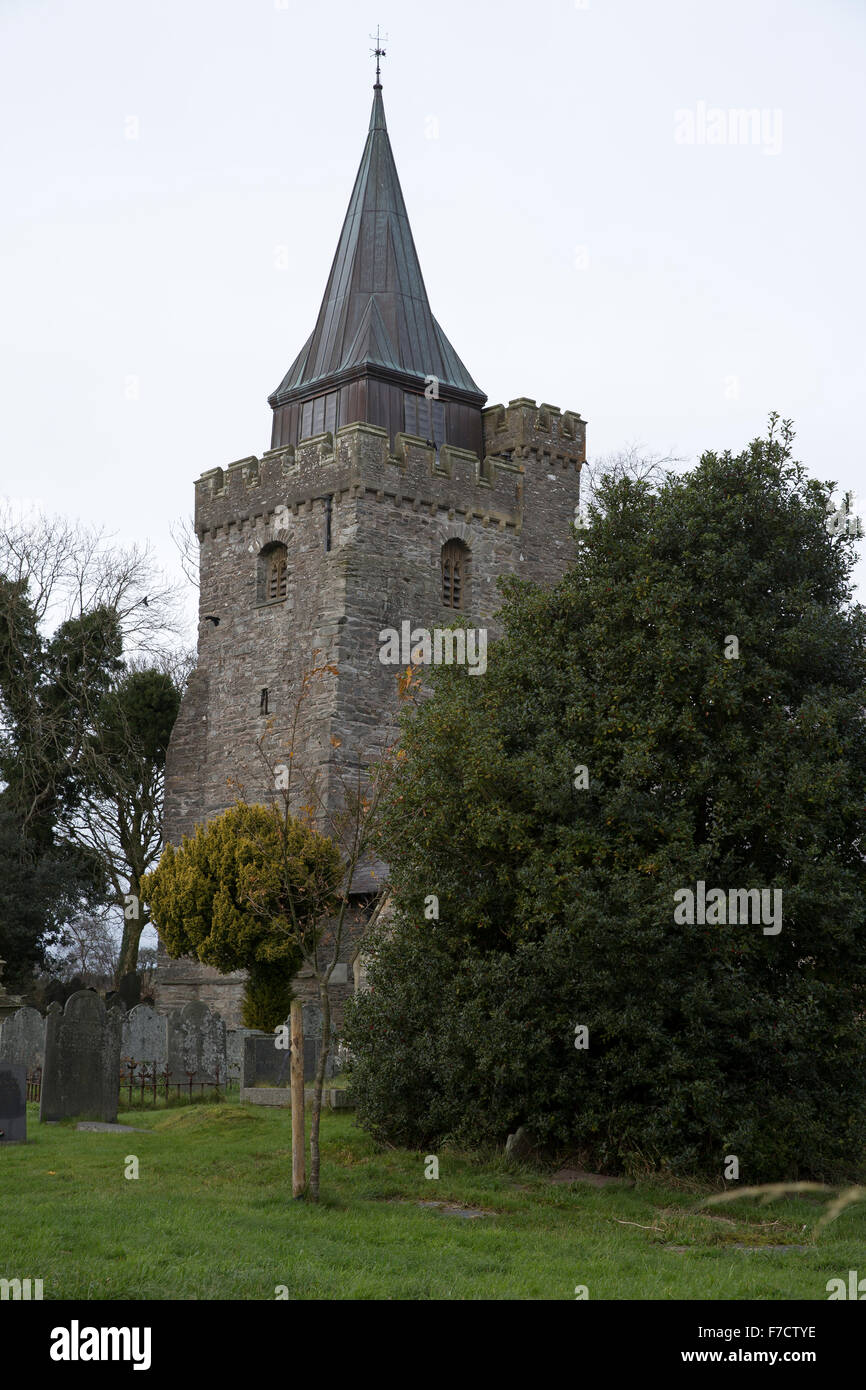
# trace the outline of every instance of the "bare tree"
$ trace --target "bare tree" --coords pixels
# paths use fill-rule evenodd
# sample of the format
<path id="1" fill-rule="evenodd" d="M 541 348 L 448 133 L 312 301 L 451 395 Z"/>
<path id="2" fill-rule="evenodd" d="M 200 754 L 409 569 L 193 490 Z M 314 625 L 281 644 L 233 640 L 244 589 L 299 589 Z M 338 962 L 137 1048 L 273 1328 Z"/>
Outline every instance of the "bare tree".
<path id="1" fill-rule="evenodd" d="M 92 913 L 71 919 L 66 925 L 60 942 L 49 958 L 49 966 L 59 978 L 66 980 L 79 976 L 87 986 L 103 987 L 115 981 L 118 959 L 118 944 L 112 931 L 107 914 Z"/>
<path id="2" fill-rule="evenodd" d="M 596 500 L 598 488 L 603 477 L 615 482 L 625 478 L 648 484 L 656 489 L 663 484 L 668 474 L 674 471 L 674 466 L 684 461 L 683 457 L 669 452 L 665 454 L 647 451 L 638 443 L 632 443 L 618 450 L 586 462 L 581 470 L 581 506 L 586 505 Z"/>
<path id="3" fill-rule="evenodd" d="M 316 774 L 305 776 L 300 772 L 299 737 L 301 714 L 314 680 L 336 673 L 336 667 L 325 664 L 303 674 L 295 704 L 289 734 L 276 757 L 267 751 L 267 733 L 256 744 L 273 790 L 271 809 L 278 825 L 281 860 L 278 871 L 279 890 L 275 897 L 271 878 L 266 891 L 249 893 L 250 908 L 275 924 L 289 921 L 288 934 L 316 982 L 322 1015 L 322 1040 L 314 1082 L 311 1120 L 309 1198 L 318 1201 L 320 1173 L 320 1121 L 324 1080 L 333 1043 L 330 980 L 350 941 L 356 955 L 387 903 L 387 884 L 381 883 L 374 894 L 369 891 L 373 838 L 399 757 L 395 742 L 388 745 L 378 759 L 354 763 L 348 773 L 336 763 L 337 796 L 329 786 L 322 788 Z M 320 883 L 304 882 L 302 909 L 292 854 L 291 826 L 298 817 L 338 846 L 342 863 L 340 883 L 324 877 Z M 410 667 L 398 679 L 398 703 L 415 702 L 422 684 L 416 672 Z M 367 892 L 359 896 L 355 885 L 363 869 Z M 335 752 L 341 745 L 338 737 L 330 738 Z"/>
<path id="4" fill-rule="evenodd" d="M 200 547 L 194 524 L 194 519 L 187 515 L 172 523 L 170 527 L 170 534 L 178 552 L 180 565 L 186 579 L 195 588 L 199 588 L 199 565 Z"/>

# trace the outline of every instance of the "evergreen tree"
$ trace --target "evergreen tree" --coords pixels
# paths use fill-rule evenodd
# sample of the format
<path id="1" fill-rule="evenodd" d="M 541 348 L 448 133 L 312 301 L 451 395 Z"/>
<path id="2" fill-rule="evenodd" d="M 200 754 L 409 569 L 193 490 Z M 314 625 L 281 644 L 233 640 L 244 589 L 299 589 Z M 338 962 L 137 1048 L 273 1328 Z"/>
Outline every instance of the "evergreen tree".
<path id="1" fill-rule="evenodd" d="M 374 991 L 356 1001 L 346 1025 L 362 1122 L 392 1142 L 430 1143 L 446 1134 L 497 1141 L 522 1121 L 544 1138 L 580 1146 L 599 1163 L 635 1169 L 646 1163 L 721 1175 L 726 1155 L 736 1154 L 744 1179 L 830 1173 L 861 1162 L 866 1131 L 866 933 L 864 927 L 865 613 L 851 603 L 852 538 L 826 525 L 830 485 L 810 481 L 791 457 L 791 430 L 772 418 L 770 434 L 739 455 L 706 453 L 694 471 L 653 487 L 627 478 L 601 482 L 570 573 L 552 591 L 505 580 L 504 637 L 493 649 L 484 679 L 447 666 L 435 672 L 433 696 L 405 723 L 401 769 L 388 809 L 382 852 L 392 866 L 398 924 L 378 945 L 369 971 Z M 676 894 L 710 888 L 781 890 L 781 929 L 759 922 L 676 921 Z"/>

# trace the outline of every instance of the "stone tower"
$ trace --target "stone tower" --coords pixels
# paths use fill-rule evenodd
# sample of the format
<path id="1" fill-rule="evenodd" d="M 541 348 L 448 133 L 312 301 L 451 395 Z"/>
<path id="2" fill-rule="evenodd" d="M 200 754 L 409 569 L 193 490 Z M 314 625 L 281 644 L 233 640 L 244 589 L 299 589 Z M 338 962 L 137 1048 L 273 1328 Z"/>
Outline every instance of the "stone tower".
<path id="1" fill-rule="evenodd" d="M 267 728 L 286 734 L 300 677 L 313 664 L 332 664 L 338 672 L 315 682 L 301 725 L 301 758 L 332 797 L 340 773 L 377 756 L 396 703 L 395 669 L 380 660 L 383 629 L 441 629 L 460 617 L 496 636 L 497 577 L 510 572 L 544 584 L 556 582 L 571 558 L 580 469 L 585 456 L 585 425 L 579 414 L 522 397 L 492 409 L 432 315 L 399 183 L 377 81 L 367 141 L 315 328 L 269 402 L 273 413 L 271 450 L 207 472 L 196 482 L 195 527 L 200 546 L 200 605 L 197 668 L 190 679 L 168 752 L 165 834 L 171 844 L 235 802 L 240 784 L 246 801 L 268 800 L 272 788 L 255 746 Z M 170 961 L 160 946 L 157 1007 L 171 1009 L 198 997 L 218 1009 L 231 1027 L 239 1025 L 244 976 L 222 976 L 192 960 Z M 337 984 L 334 1003 L 352 987 Z"/>

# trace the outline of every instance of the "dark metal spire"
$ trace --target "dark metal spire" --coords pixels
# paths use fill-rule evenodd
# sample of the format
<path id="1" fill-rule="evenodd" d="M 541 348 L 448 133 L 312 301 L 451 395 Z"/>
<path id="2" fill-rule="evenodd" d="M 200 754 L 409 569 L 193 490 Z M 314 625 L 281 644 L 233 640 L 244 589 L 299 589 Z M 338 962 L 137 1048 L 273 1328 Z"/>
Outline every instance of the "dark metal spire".
<path id="1" fill-rule="evenodd" d="M 432 315 L 400 185 L 385 119 L 380 82 L 376 84 L 366 145 L 314 331 L 270 401 L 273 408 L 308 394 L 314 385 L 366 368 L 420 378 L 420 386 L 432 374 L 445 386 L 485 399 Z"/>

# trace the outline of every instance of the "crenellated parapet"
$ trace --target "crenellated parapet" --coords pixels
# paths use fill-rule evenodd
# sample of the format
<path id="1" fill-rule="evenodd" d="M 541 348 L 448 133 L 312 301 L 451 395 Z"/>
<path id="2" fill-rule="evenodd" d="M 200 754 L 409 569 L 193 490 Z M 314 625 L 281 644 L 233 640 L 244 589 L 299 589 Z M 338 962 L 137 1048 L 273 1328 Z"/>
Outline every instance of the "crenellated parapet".
<path id="1" fill-rule="evenodd" d="M 483 411 L 485 455 L 526 458 L 537 457 L 547 461 L 580 467 L 586 458 L 586 423 L 577 412 L 567 411 L 546 403 L 539 405 L 530 398 L 516 398 L 506 407 L 498 404 Z"/>
<path id="2" fill-rule="evenodd" d="M 516 531 L 523 529 L 527 462 L 578 472 L 585 457 L 585 422 L 575 413 L 521 398 L 504 407 L 496 406 L 484 412 L 484 456 L 446 444 L 437 450 L 424 439 L 404 433 L 397 434 L 392 452 L 386 430 L 359 422 L 307 439 L 295 446 L 272 450 L 259 458 L 252 456 L 204 473 L 196 484 L 195 526 L 199 537 L 223 527 L 270 519 L 279 509 L 297 515 L 309 512 L 326 499 L 338 503 L 348 498 L 366 498 L 419 511 L 438 512 Z"/>

